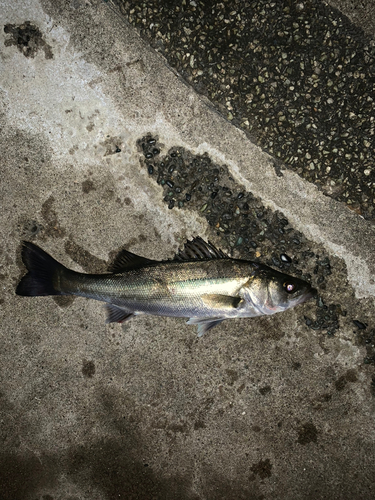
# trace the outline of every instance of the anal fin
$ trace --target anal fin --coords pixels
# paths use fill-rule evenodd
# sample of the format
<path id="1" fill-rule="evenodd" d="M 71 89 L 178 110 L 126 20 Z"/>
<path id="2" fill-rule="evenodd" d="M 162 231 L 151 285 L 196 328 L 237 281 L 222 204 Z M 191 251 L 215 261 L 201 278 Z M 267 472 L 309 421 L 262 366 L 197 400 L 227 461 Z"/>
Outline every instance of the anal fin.
<path id="1" fill-rule="evenodd" d="M 112 304 L 107 303 L 105 306 L 107 311 L 107 316 L 106 323 L 122 323 L 129 320 L 134 314 L 133 312 L 126 310 Z"/>
<path id="2" fill-rule="evenodd" d="M 218 318 L 190 318 L 187 322 L 187 324 L 192 325 L 197 325 L 198 333 L 198 337 L 199 337 L 203 336 L 206 332 L 220 323 L 226 319 L 227 318 L 216 317 Z"/>

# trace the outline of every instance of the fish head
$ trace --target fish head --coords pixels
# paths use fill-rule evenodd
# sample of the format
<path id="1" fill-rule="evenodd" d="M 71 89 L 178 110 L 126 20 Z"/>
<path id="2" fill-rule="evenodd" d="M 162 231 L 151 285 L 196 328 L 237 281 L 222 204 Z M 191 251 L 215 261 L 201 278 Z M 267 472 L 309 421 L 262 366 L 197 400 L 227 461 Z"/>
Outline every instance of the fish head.
<path id="1" fill-rule="evenodd" d="M 259 313 L 259 315 L 269 315 L 286 310 L 304 302 L 315 296 L 317 292 L 308 282 L 274 270 L 263 265 L 247 283 L 243 288 L 243 298 L 250 303 Z"/>

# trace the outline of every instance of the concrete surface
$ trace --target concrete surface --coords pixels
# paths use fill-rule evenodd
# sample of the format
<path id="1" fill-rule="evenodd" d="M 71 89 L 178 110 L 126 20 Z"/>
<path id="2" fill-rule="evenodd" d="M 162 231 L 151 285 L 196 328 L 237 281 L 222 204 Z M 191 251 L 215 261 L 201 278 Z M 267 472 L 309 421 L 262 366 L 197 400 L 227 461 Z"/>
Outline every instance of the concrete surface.
<path id="1" fill-rule="evenodd" d="M 375 495 L 373 346 L 374 340 L 374 227 L 288 170 L 278 178 L 271 159 L 213 110 L 209 102 L 193 92 L 105 3 L 78 0 L 65 3 L 33 0 L 23 1 L 0 1 L 1 185 L 1 243 L 0 456 L 0 500 L 112 499 L 116 498 L 211 499 L 371 499 Z M 284 213 L 292 227 L 304 234 L 306 249 L 329 256 L 332 270 L 320 292 L 321 299 L 344 310 L 335 335 L 307 328 L 303 315 L 314 316 L 318 310 L 314 302 L 273 317 L 226 322 L 198 340 L 195 329 L 179 319 L 143 317 L 123 325 L 105 325 L 102 305 L 85 299 L 21 298 L 13 293 L 24 270 L 19 256 L 22 238 L 36 242 L 67 266 L 88 272 L 99 272 L 121 246 L 151 258 L 170 258 L 186 239 L 197 234 L 242 257 L 241 250 L 229 248 L 198 210 L 169 210 L 163 199 L 163 192 L 142 166 L 136 142 L 147 133 L 159 137 L 164 153 L 176 145 L 196 154 L 207 153 L 216 164 L 227 165 L 234 182 L 261 199 L 264 206 Z"/>

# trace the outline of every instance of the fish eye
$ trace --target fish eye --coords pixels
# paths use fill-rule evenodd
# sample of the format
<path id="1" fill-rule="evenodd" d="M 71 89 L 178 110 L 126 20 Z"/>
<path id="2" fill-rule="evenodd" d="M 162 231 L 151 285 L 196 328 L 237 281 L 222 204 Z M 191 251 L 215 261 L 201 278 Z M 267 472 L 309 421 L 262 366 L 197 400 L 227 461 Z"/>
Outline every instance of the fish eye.
<path id="1" fill-rule="evenodd" d="M 285 282 L 283 285 L 285 289 L 288 293 L 292 293 L 295 289 L 296 288 L 294 283 L 289 282 Z"/>

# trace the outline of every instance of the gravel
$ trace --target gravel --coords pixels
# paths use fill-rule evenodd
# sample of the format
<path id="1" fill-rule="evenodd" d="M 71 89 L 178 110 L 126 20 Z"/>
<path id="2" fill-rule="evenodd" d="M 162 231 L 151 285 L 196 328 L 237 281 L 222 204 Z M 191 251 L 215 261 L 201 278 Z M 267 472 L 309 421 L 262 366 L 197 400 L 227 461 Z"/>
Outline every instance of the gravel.
<path id="1" fill-rule="evenodd" d="M 139 30 L 141 36 L 166 58 L 168 63 L 199 92 L 205 95 L 228 120 L 245 131 L 248 135 L 275 158 L 275 170 L 282 176 L 282 168 L 290 168 L 309 181 L 315 183 L 325 194 L 345 203 L 353 210 L 368 220 L 375 220 L 374 126 L 375 122 L 375 42 L 370 40 L 341 13 L 317 0 L 312 0 L 295 3 L 284 0 L 273 2 L 263 0 L 251 1 L 228 0 L 216 3 L 195 0 L 176 2 L 157 0 L 142 2 L 116 0 L 117 8 L 128 21 Z"/>

